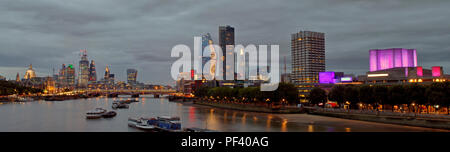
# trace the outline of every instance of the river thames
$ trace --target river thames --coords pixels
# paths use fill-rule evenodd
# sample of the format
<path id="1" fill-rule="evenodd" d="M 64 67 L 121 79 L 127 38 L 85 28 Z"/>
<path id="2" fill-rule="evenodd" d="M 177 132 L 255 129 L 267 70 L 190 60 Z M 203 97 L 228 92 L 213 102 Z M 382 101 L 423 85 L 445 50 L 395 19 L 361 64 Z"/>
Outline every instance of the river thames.
<path id="1" fill-rule="evenodd" d="M 131 99 L 126 96 L 116 98 L 95 98 L 61 101 L 38 101 L 18 103 L 0 103 L 0 131 L 3 132 L 131 132 L 140 131 L 133 128 L 129 128 L 127 124 L 128 117 L 138 117 L 143 116 L 147 117 L 164 116 L 180 116 L 183 128 L 188 127 L 204 128 L 222 132 L 328 132 L 400 132 L 447 131 L 445 130 L 377 123 L 320 116 L 305 114 L 274 114 L 250 112 L 239 111 L 215 108 L 187 103 L 178 103 L 170 102 L 165 98 L 160 98 L 144 97 L 138 98 L 139 102 L 131 103 L 129 109 L 120 109 L 116 110 L 117 116 L 113 118 L 105 118 L 94 120 L 89 120 L 85 119 L 85 112 L 93 109 L 99 107 L 112 110 L 111 105 L 114 100 L 120 100 Z"/>

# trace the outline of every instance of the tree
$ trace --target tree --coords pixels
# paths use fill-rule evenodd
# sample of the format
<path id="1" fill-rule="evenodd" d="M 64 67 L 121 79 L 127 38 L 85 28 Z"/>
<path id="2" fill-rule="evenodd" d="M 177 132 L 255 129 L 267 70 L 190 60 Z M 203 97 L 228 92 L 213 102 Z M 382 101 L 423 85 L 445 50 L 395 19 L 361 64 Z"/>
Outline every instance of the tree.
<path id="1" fill-rule="evenodd" d="M 355 109 L 357 106 L 358 101 L 359 103 L 359 88 L 356 86 L 352 86 L 350 85 L 345 87 L 344 100 L 349 101 L 350 103 L 350 108 Z"/>
<path id="2" fill-rule="evenodd" d="M 274 100 L 280 101 L 278 100 L 283 100 L 283 99 L 287 101 L 289 105 L 290 104 L 298 104 L 299 101 L 297 88 L 292 84 L 288 83 L 280 83 L 279 86 L 275 92 L 276 92 L 273 100 L 276 101 Z"/>
<path id="3" fill-rule="evenodd" d="M 359 101 L 364 103 L 367 104 L 374 104 L 375 102 L 373 95 L 373 91 L 374 92 L 372 87 L 368 85 L 364 85 L 360 87 L 359 88 Z"/>
<path id="4" fill-rule="evenodd" d="M 201 86 L 195 89 L 197 90 L 194 90 L 194 95 L 198 97 L 203 97 L 208 96 L 208 93 L 209 87 L 205 86 Z"/>
<path id="5" fill-rule="evenodd" d="M 309 100 L 311 104 L 316 104 L 323 103 L 323 106 L 325 106 L 325 104 L 327 101 L 327 97 L 326 93 L 323 89 L 319 88 L 318 89 L 317 87 L 312 89 L 309 96 Z"/>
<path id="6" fill-rule="evenodd" d="M 344 103 L 345 99 L 344 97 L 345 95 L 345 86 L 340 85 L 337 85 L 333 86 L 329 94 L 328 95 L 329 100 L 334 101 L 336 101 L 339 105 Z"/>
<path id="7" fill-rule="evenodd" d="M 406 86 L 406 91 L 405 89 L 407 96 L 408 94 L 407 104 L 411 105 L 415 105 L 413 107 L 414 110 L 416 104 L 425 104 L 427 100 L 426 96 L 425 95 L 426 91 L 426 87 L 422 85 L 415 84 L 411 84 L 411 85 Z"/>
<path id="8" fill-rule="evenodd" d="M 375 101 L 376 106 L 378 106 L 380 104 L 384 107 L 384 106 L 382 105 L 387 104 L 388 96 L 388 88 L 386 86 L 382 85 L 376 85 L 375 87 L 374 85 L 373 92 L 373 97 Z"/>
<path id="9" fill-rule="evenodd" d="M 402 104 L 407 104 L 408 99 L 408 95 L 407 97 L 405 89 L 403 85 L 394 85 L 389 88 L 389 93 L 388 102 L 389 100 L 388 104 L 393 105 L 391 106 Z M 394 111 L 394 108 L 392 108 L 392 111 Z"/>

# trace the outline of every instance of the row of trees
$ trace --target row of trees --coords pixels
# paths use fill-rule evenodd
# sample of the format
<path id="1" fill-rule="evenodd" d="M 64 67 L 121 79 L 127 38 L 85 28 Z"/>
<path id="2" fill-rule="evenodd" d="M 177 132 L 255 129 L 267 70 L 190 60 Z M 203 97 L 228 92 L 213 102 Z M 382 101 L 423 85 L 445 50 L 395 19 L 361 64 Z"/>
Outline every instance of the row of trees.
<path id="1" fill-rule="evenodd" d="M 342 104 L 348 101 L 351 107 L 355 108 L 358 103 L 377 105 L 390 105 L 392 106 L 405 104 L 410 105 L 431 105 L 450 106 L 450 82 L 445 82 L 443 83 L 434 83 L 427 85 L 416 84 L 400 85 L 393 85 L 389 86 L 383 85 L 364 85 L 360 86 L 356 85 L 335 85 L 327 95 L 326 91 L 319 88 L 314 88 L 310 94 L 310 102 L 313 104 L 324 103 L 328 101 L 326 100 L 335 101 L 339 104 Z"/>
<path id="2" fill-rule="evenodd" d="M 14 83 L 2 80 L 0 80 L 0 95 L 3 96 L 15 94 L 20 94 L 37 93 L 42 93 L 43 90 L 42 89 L 38 89 L 29 87 L 22 86 Z"/>
<path id="3" fill-rule="evenodd" d="M 259 87 L 234 88 L 224 87 L 216 87 L 212 88 L 203 86 L 198 88 L 194 91 L 194 96 L 202 98 L 208 98 L 212 97 L 215 99 L 222 99 L 230 101 L 248 103 L 279 103 L 284 102 L 288 104 L 294 104 L 298 103 L 299 99 L 298 98 L 298 94 L 297 90 L 293 84 L 284 83 L 280 83 L 277 90 L 273 91 L 260 91 Z"/>

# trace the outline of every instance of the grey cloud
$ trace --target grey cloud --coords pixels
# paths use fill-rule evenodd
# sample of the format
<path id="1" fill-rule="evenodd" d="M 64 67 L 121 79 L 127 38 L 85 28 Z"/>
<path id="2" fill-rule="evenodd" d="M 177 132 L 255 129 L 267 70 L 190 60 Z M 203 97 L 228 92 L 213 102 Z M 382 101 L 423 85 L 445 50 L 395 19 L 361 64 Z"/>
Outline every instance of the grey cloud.
<path id="1" fill-rule="evenodd" d="M 268 0 L 223 1 L 215 0 L 208 1 L 190 0 L 162 0 L 158 1 L 142 0 L 125 1 L 121 0 L 83 0 L 77 1 L 43 0 L 39 1 L 15 0 L 13 1 L 0 1 L 0 70 L 0 75 L 5 75 L 11 78 L 15 76 L 16 72 L 3 67 L 25 67 L 31 63 L 42 73 L 49 73 L 53 67 L 59 68 L 62 63 L 77 65 L 79 58 L 77 52 L 87 47 L 89 58 L 95 60 L 100 78 L 104 68 L 108 65 L 121 81 L 125 80 L 125 68 L 135 68 L 139 70 L 139 80 L 146 82 L 167 82 L 171 80 L 168 76 L 171 64 L 175 59 L 170 57 L 171 48 L 178 44 L 185 44 L 193 48 L 193 37 L 210 32 L 214 42 L 218 41 L 218 25 L 230 25 L 236 28 L 236 44 L 280 44 L 280 57 L 287 56 L 287 62 L 290 63 L 290 34 L 303 30 L 319 31 L 326 33 L 326 54 L 327 70 L 340 71 L 359 74 L 365 73 L 368 69 L 368 49 L 397 47 L 414 48 L 418 50 L 420 64 L 426 68 L 435 65 L 444 66 L 444 71 L 450 71 L 449 50 L 450 31 L 448 18 L 450 2 L 446 0 L 433 0 L 429 1 L 415 0 L 317 0 L 282 0 L 278 1 Z"/>

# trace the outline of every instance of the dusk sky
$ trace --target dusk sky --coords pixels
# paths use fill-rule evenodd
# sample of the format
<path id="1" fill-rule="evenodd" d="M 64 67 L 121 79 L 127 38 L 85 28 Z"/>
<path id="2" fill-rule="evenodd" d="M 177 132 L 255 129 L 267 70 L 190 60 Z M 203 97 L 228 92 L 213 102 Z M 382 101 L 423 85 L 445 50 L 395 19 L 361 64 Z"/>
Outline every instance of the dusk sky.
<path id="1" fill-rule="evenodd" d="M 98 77 L 102 77 L 107 64 L 119 81 L 126 81 L 126 68 L 136 68 L 139 72 L 138 81 L 149 83 L 166 84 L 173 81 L 170 76 L 171 64 L 177 59 L 169 57 L 172 47 L 178 44 L 185 44 L 193 48 L 194 36 L 210 33 L 214 42 L 218 43 L 218 27 L 223 24 L 235 27 L 236 44 L 280 44 L 280 57 L 287 56 L 289 70 L 290 56 L 290 34 L 303 30 L 322 32 L 326 35 L 326 70 L 357 74 L 363 74 L 369 70 L 369 49 L 400 48 L 408 48 L 417 49 L 418 65 L 428 69 L 432 66 L 443 66 L 445 74 L 450 72 L 450 19 L 450 0 L 310 0 L 306 1 L 296 0 L 223 0 L 219 1 L 173 0 L 152 1 L 148 0 L 79 0 L 75 1 L 61 0 L 0 0 L 0 74 L 14 80 L 18 71 L 22 78 L 29 64 L 33 64 L 38 76 L 47 76 L 52 74 L 52 69 L 59 70 L 62 64 L 74 64 L 78 73 L 79 49 L 88 49 L 88 59 L 96 62 Z"/>

